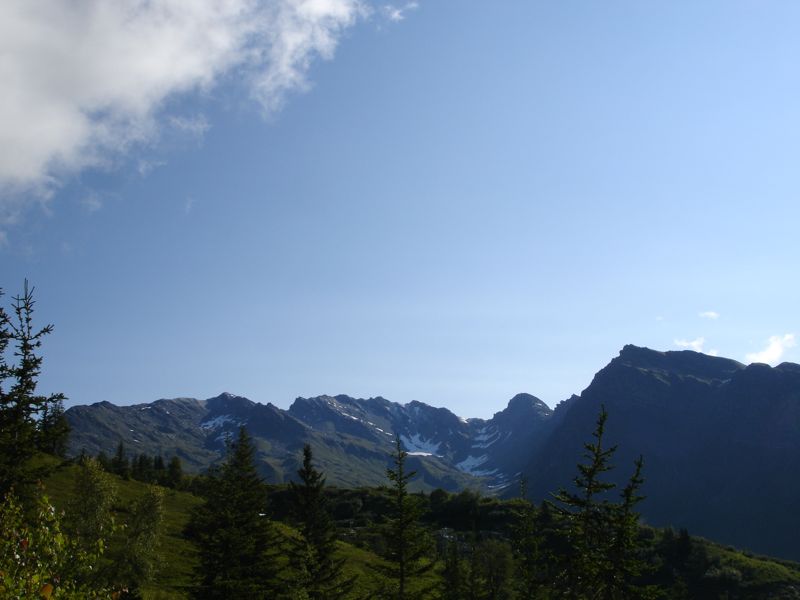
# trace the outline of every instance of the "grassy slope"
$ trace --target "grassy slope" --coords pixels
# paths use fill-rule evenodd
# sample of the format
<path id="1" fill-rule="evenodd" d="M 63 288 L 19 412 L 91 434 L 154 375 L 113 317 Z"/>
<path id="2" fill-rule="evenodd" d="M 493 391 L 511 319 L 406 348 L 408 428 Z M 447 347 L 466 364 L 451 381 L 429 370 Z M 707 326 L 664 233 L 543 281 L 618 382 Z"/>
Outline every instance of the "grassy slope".
<path id="1" fill-rule="evenodd" d="M 187 597 L 186 592 L 192 580 L 192 572 L 197 563 L 196 551 L 193 545 L 182 538 L 182 532 L 188 520 L 191 509 L 202 502 L 199 498 L 191 494 L 167 489 L 164 496 L 164 519 L 157 551 L 158 557 L 155 563 L 159 566 L 150 597 L 162 599 Z M 66 508 L 74 492 L 74 478 L 77 466 L 61 466 L 46 480 L 45 491 L 54 505 L 60 509 Z M 134 481 L 125 481 L 112 475 L 118 489 L 117 502 L 115 506 L 118 522 L 124 522 L 125 508 L 146 491 L 148 485 Z"/>
<path id="2" fill-rule="evenodd" d="M 165 489 L 164 503 L 164 521 L 159 543 L 157 564 L 160 565 L 155 580 L 145 597 L 151 600 L 163 600 L 188 598 L 188 592 L 193 580 L 193 571 L 197 564 L 197 555 L 195 547 L 181 536 L 189 517 L 190 511 L 203 500 L 189 493 Z M 800 565 L 793 562 L 749 555 L 729 547 L 703 541 L 709 556 L 721 566 L 732 567 L 741 574 L 744 587 L 751 590 L 769 590 L 773 585 L 792 583 L 800 585 Z M 369 597 L 382 588 L 378 570 L 384 562 L 372 552 L 344 542 L 339 542 L 340 555 L 346 559 L 346 574 L 358 577 L 353 597 Z M 65 464 L 57 467 L 45 482 L 45 490 L 51 501 L 59 508 L 66 508 L 74 492 L 74 477 L 77 467 Z M 124 522 L 125 507 L 146 491 L 148 485 L 134 481 L 125 481 L 113 476 L 118 489 L 117 507 L 118 521 Z M 427 588 L 434 583 L 436 572 L 430 571 L 421 583 Z M 280 525 L 286 536 L 296 535 L 290 528 Z"/>
<path id="3" fill-rule="evenodd" d="M 198 562 L 196 548 L 181 536 L 189 517 L 190 511 L 203 501 L 193 494 L 165 489 L 164 504 L 164 520 L 157 553 L 158 572 L 152 586 L 146 591 L 148 600 L 167 600 L 188 598 L 188 593 L 193 581 L 193 571 Z M 339 548 L 342 557 L 346 558 L 346 575 L 358 577 L 353 593 L 353 598 L 363 598 L 380 589 L 381 583 L 376 569 L 383 561 L 372 553 L 340 541 Z M 60 509 L 66 508 L 74 494 L 74 479 L 77 467 L 70 465 L 60 465 L 45 481 L 45 491 L 54 505 Z M 116 506 L 118 522 L 124 522 L 125 508 L 146 491 L 148 485 L 135 481 L 126 481 L 112 475 L 118 489 L 118 496 Z M 288 536 L 294 535 L 291 529 L 281 525 L 282 532 Z M 432 583 L 432 574 L 427 583 Z"/>

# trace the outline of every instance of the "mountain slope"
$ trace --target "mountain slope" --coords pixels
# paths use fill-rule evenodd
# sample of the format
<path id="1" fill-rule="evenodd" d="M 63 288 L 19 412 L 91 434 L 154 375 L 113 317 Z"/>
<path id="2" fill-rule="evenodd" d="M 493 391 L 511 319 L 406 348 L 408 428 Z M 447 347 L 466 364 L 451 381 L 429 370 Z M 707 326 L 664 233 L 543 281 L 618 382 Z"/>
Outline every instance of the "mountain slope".
<path id="1" fill-rule="evenodd" d="M 645 460 L 645 502 L 641 505 L 643 515 L 650 524 L 684 527 L 697 534 L 769 554 L 800 558 L 795 534 L 800 528 L 800 514 L 797 510 L 800 488 L 796 475 L 800 466 L 800 367 L 786 363 L 775 368 L 759 364 L 746 366 L 728 359 L 712 357 L 690 351 L 659 352 L 627 345 L 612 362 L 598 373 L 586 391 L 556 408 L 546 440 L 526 468 L 534 496 L 541 499 L 557 488 L 569 486 L 582 452 L 582 443 L 589 439 L 601 404 L 608 410 L 607 444 L 619 444 L 611 477 L 621 485 L 631 473 L 634 459 L 641 454 Z"/>
<path id="2" fill-rule="evenodd" d="M 272 482 L 283 482 L 295 476 L 304 442 L 312 444 L 319 465 L 333 486 L 383 485 L 395 433 L 410 454 L 409 467 L 418 471 L 417 488 L 480 489 L 486 492 L 517 493 L 513 485 L 521 471 L 527 476 L 532 497 L 538 501 L 571 482 L 601 405 L 608 410 L 607 443 L 619 445 L 611 477 L 623 485 L 640 453 L 645 459 L 643 515 L 650 524 L 688 528 L 691 532 L 767 554 L 800 559 L 794 532 L 799 531 L 800 467 L 800 366 L 786 363 L 773 368 L 758 364 L 749 365 L 688 351 L 660 352 L 628 345 L 598 374 L 584 391 L 551 410 L 533 395 L 519 394 L 490 419 L 462 419 L 446 409 L 415 402 L 402 405 L 382 398 L 358 399 L 343 395 L 296 399 L 287 411 L 226 393 L 208 400 L 176 399 L 124 407 L 104 403 L 68 409 L 67 416 L 73 428 L 71 452 L 112 453 L 121 439 L 132 452 L 178 454 L 189 470 L 199 471 L 221 459 L 227 437 L 245 424 L 255 439 L 261 471 Z"/>
<path id="3" fill-rule="evenodd" d="M 342 486 L 377 485 L 384 483 L 396 433 L 409 453 L 409 467 L 420 473 L 416 485 L 424 489 L 440 487 L 450 490 L 469 488 L 500 489 L 515 479 L 525 461 L 519 448 L 530 449 L 552 413 L 544 403 L 530 395 L 521 394 L 512 399 L 508 407 L 489 420 L 459 418 L 448 410 L 417 402 L 401 405 L 382 398 L 356 399 L 344 395 L 297 398 L 288 410 L 253 402 L 245 398 L 226 393 L 206 400 L 187 399 L 159 400 L 153 403 L 119 407 L 106 402 L 71 408 L 66 413 L 72 427 L 71 450 L 75 454 L 83 449 L 92 455 L 100 451 L 112 454 L 121 440 L 131 453 L 179 455 L 189 471 L 201 471 L 221 459 L 227 438 L 235 436 L 239 426 L 245 425 L 255 441 L 260 469 L 269 481 L 278 483 L 291 479 L 298 468 L 302 446 L 307 442 L 313 446 L 316 458 L 331 484 Z"/>

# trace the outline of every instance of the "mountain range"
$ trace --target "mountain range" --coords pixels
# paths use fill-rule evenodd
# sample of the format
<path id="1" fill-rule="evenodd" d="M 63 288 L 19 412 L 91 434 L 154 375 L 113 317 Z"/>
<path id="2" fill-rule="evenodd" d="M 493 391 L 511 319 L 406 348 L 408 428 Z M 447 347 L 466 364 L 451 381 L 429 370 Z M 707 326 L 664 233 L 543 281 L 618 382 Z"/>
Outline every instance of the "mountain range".
<path id="1" fill-rule="evenodd" d="M 300 464 L 302 444 L 310 443 L 329 484 L 348 487 L 383 484 L 396 434 L 409 454 L 409 467 L 418 472 L 418 489 L 442 488 L 452 491 L 468 488 L 505 495 L 517 494 L 517 482 L 524 474 L 531 497 L 539 502 L 561 487 L 569 487 L 602 404 L 608 412 L 607 444 L 617 446 L 610 477 L 620 485 L 629 477 L 637 456 L 645 458 L 645 501 L 640 505 L 643 518 L 652 525 L 686 527 L 693 533 L 770 555 L 800 559 L 796 535 L 800 528 L 800 365 L 784 363 L 774 368 L 761 364 L 744 365 L 736 361 L 689 351 L 663 352 L 628 345 L 604 368 L 583 392 L 562 402 L 553 410 L 533 395 L 519 394 L 490 419 L 464 419 L 447 410 L 418 402 L 399 404 L 382 398 L 358 399 L 343 395 L 296 399 L 287 411 L 227 393 L 204 400 L 180 398 L 120 407 L 107 402 L 69 408 L 66 414 L 72 428 L 71 451 L 112 454 L 121 440 L 130 453 L 179 455 L 188 471 L 199 472 L 222 459 L 226 441 L 244 424 L 256 442 L 260 469 L 269 482 L 290 481 Z"/>
<path id="2" fill-rule="evenodd" d="M 280 483 L 291 479 L 299 467 L 303 444 L 309 443 L 330 484 L 345 487 L 383 484 L 397 434 L 409 455 L 409 466 L 418 472 L 417 489 L 442 488 L 453 491 L 465 488 L 479 488 L 484 491 L 501 490 L 515 480 L 527 463 L 527 455 L 519 452 L 519 448 L 536 448 L 552 410 L 540 400 L 527 394 L 519 394 L 489 420 L 460 418 L 445 408 L 435 408 L 417 401 L 402 405 L 382 398 L 356 399 L 344 395 L 297 398 L 288 410 L 227 393 L 204 400 L 188 398 L 164 399 L 145 404 L 118 406 L 105 402 L 70 408 L 66 414 L 72 428 L 70 441 L 72 453 L 114 453 L 120 440 L 130 453 L 178 455 L 189 471 L 199 472 L 219 461 L 224 454 L 226 439 L 235 437 L 242 424 L 255 439 L 260 470 L 269 482 Z"/>

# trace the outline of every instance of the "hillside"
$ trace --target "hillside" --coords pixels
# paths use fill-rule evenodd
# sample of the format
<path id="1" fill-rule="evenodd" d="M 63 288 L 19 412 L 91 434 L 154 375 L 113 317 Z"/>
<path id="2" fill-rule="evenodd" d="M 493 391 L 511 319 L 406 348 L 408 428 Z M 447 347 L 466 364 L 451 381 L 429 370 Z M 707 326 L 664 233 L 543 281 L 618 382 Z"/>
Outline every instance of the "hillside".
<path id="1" fill-rule="evenodd" d="M 669 530 L 662 531 L 645 528 L 642 532 L 652 564 L 659 566 L 647 579 L 676 595 L 685 586 L 714 598 L 726 593 L 742 599 L 794 598 L 800 591 L 800 564 L 751 555 L 699 538 L 686 538 Z M 380 550 L 380 526 L 391 509 L 391 502 L 386 490 L 373 488 L 345 489 L 330 488 L 327 492 L 328 503 L 339 527 L 338 556 L 346 561 L 346 573 L 357 577 L 357 584 L 349 598 L 372 597 L 383 585 L 377 572 L 384 561 L 376 552 Z M 463 540 L 466 549 L 476 532 L 478 538 L 509 540 L 513 536 L 518 502 L 466 493 L 449 495 L 438 493 L 419 497 L 424 509 L 422 518 L 427 530 Z M 164 525 L 157 550 L 158 564 L 155 581 L 145 589 L 145 600 L 175 600 L 187 598 L 196 578 L 196 549 L 182 534 L 191 510 L 202 502 L 201 498 L 185 491 L 165 490 Z M 45 491 L 59 508 L 68 507 L 73 496 L 76 466 L 63 462 L 45 482 Z M 297 536 L 288 520 L 289 498 L 286 486 L 270 486 L 270 516 L 279 522 L 284 537 Z M 111 476 L 118 490 L 117 517 L 121 523 L 126 519 L 126 506 L 146 492 L 146 484 Z M 423 587 L 437 584 L 443 576 L 441 563 L 414 584 Z"/>
<path id="2" fill-rule="evenodd" d="M 479 489 L 486 493 L 514 494 L 520 473 L 527 477 L 532 498 L 539 502 L 561 487 L 568 487 L 601 405 L 609 411 L 608 434 L 610 442 L 619 446 L 613 476 L 621 484 L 629 475 L 636 457 L 644 456 L 645 493 L 650 499 L 643 508 L 643 517 L 655 526 L 687 527 L 691 532 L 765 554 L 800 559 L 794 533 L 800 530 L 800 514 L 796 509 L 800 487 L 800 365 L 785 363 L 774 368 L 761 364 L 744 365 L 736 361 L 689 351 L 661 352 L 629 345 L 596 375 L 585 391 L 559 404 L 553 412 L 533 395 L 519 394 L 489 420 L 463 418 L 446 409 L 415 402 L 402 405 L 382 398 L 358 399 L 343 395 L 296 399 L 287 411 L 226 393 L 206 400 L 178 399 L 121 407 L 106 402 L 70 408 L 66 413 L 72 427 L 71 451 L 112 454 L 121 440 L 129 452 L 180 456 L 189 472 L 199 472 L 221 459 L 227 437 L 245 424 L 257 443 L 259 468 L 270 483 L 290 481 L 298 467 L 302 445 L 309 442 L 331 485 L 350 487 L 382 484 L 395 432 L 410 455 L 409 466 L 420 473 L 415 489 Z"/>

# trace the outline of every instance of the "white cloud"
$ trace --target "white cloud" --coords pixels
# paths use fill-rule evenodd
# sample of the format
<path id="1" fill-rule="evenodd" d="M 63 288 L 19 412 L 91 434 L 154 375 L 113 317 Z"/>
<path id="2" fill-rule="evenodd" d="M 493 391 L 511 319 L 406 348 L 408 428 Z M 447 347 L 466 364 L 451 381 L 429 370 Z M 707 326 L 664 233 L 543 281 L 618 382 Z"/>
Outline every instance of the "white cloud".
<path id="1" fill-rule="evenodd" d="M 782 336 L 778 335 L 770 337 L 765 348 L 761 351 L 747 354 L 745 358 L 748 363 L 759 363 L 776 364 L 787 349 L 796 346 L 795 334 L 786 334 Z"/>
<path id="2" fill-rule="evenodd" d="M 0 148 L 0 222 L 10 223 L 32 202 L 41 202 L 50 197 L 64 176 L 88 167 L 108 166 L 138 145 L 156 142 L 164 124 L 190 135 L 201 135 L 209 126 L 203 117 L 165 114 L 169 99 L 213 88 L 224 77 L 244 81 L 266 115 L 280 109 L 288 93 L 309 88 L 308 71 L 315 58 L 331 59 L 343 32 L 370 12 L 365 0 L 212 0 L 188 2 L 179 0 L 2 0 L 0 10 Z"/>
<path id="3" fill-rule="evenodd" d="M 706 311 L 698 313 L 698 316 L 702 318 L 714 320 L 718 319 L 720 315 L 717 312 L 713 311 Z"/>
<path id="4" fill-rule="evenodd" d="M 405 19 L 407 12 L 417 9 L 420 5 L 415 1 L 405 3 L 404 5 L 398 7 L 390 4 L 384 5 L 382 8 L 384 15 L 388 20 L 395 22 L 399 22 Z"/>
<path id="5" fill-rule="evenodd" d="M 103 207 L 103 203 L 100 197 L 95 193 L 91 192 L 81 200 L 81 204 L 85 210 L 91 214 L 99 210 Z"/>
<path id="6" fill-rule="evenodd" d="M 703 352 L 703 346 L 706 340 L 702 337 L 699 337 L 691 341 L 687 340 L 674 340 L 675 345 L 682 348 L 686 349 L 690 349 L 697 352 Z"/>
<path id="7" fill-rule="evenodd" d="M 155 169 L 166 165 L 165 161 L 156 160 L 140 159 L 137 166 L 137 170 L 142 177 L 145 177 L 151 173 Z"/>
<path id="8" fill-rule="evenodd" d="M 169 122 L 172 127 L 177 130 L 195 137 L 200 138 L 206 133 L 210 126 L 204 115 L 188 116 L 174 115 L 169 117 Z"/>

